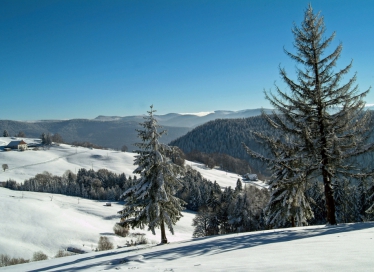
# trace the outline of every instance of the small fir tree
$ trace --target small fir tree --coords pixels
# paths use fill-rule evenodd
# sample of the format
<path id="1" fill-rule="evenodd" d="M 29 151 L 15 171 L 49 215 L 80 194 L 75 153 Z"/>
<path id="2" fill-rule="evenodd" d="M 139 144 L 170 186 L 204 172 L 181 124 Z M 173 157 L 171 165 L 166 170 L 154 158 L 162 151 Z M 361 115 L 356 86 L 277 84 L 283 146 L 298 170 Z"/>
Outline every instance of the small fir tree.
<path id="1" fill-rule="evenodd" d="M 154 111 L 152 105 L 147 117 L 144 117 L 145 121 L 140 124 L 144 129 L 137 130 L 138 136 L 143 142 L 134 144 L 140 149 L 135 152 L 138 154 L 135 159 L 134 164 L 138 166 L 134 171 L 135 174 L 139 174 L 140 178 L 136 180 L 136 184 L 124 192 L 123 196 L 125 203 L 123 210 L 120 211 L 121 217 L 121 225 L 124 226 L 138 227 L 143 229 L 146 225 L 155 235 L 155 229 L 160 227 L 161 231 L 161 244 L 167 243 L 165 228 L 165 223 L 173 235 L 173 226 L 182 216 L 181 212 L 185 203 L 174 195 L 181 184 L 177 177 L 180 168 L 171 162 L 166 156 L 167 151 L 171 149 L 166 145 L 159 143 L 159 139 L 166 131 L 157 132 L 159 126 L 153 115 Z"/>
<path id="2" fill-rule="evenodd" d="M 51 145 L 52 143 L 52 139 L 50 133 L 44 134 L 46 133 L 42 133 L 41 137 L 41 141 L 43 145 Z"/>
<path id="3" fill-rule="evenodd" d="M 238 178 L 235 189 L 235 192 L 238 193 L 242 191 L 243 190 L 243 186 L 241 180 Z"/>
<path id="4" fill-rule="evenodd" d="M 193 237 L 195 238 L 199 237 L 203 237 L 212 235 L 217 234 L 217 232 L 213 226 L 211 225 L 214 214 L 211 210 L 211 209 L 205 206 L 201 207 L 196 215 L 193 220 L 192 226 L 196 227 L 194 228 Z"/>

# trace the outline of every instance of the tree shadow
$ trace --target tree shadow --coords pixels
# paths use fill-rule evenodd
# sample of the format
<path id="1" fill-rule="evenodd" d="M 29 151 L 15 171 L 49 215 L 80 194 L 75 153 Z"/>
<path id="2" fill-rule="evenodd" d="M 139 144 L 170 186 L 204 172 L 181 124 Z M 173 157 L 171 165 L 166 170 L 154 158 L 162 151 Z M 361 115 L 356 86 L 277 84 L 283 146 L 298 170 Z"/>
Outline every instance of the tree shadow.
<path id="1" fill-rule="evenodd" d="M 178 243 L 181 247 L 166 249 L 162 249 L 151 252 L 141 252 L 142 259 L 153 259 L 174 260 L 179 258 L 188 256 L 192 257 L 197 256 L 221 254 L 227 252 L 280 242 L 286 242 L 318 236 L 328 235 L 374 228 L 374 222 L 364 222 L 366 223 L 344 224 L 319 228 L 315 227 L 296 230 L 291 228 L 287 229 L 241 233 L 235 236 L 231 234 L 211 237 L 207 237 L 195 239 Z M 46 271 L 61 268 L 55 271 L 77 271 L 81 269 L 90 269 L 91 267 L 107 265 L 113 268 L 119 265 L 123 265 L 129 257 L 127 253 L 141 249 L 139 248 L 129 250 L 122 250 L 100 254 L 80 259 L 73 261 L 30 271 Z M 114 256 L 110 261 L 100 261 L 100 258 Z M 126 257 L 116 258 L 117 255 L 126 254 Z M 84 263 L 93 259 L 97 259 L 97 262 Z M 71 265 L 78 265 L 74 268 L 66 268 Z M 142 262 L 140 259 L 136 261 Z"/>

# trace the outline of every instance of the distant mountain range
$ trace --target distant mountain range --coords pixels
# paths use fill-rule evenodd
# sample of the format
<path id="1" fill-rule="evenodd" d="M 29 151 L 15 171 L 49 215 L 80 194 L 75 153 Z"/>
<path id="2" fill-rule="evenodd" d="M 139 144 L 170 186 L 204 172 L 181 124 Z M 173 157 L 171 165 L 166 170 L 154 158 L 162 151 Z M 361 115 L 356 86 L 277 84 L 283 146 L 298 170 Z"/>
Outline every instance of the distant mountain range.
<path id="1" fill-rule="evenodd" d="M 42 133 L 60 134 L 65 142 L 84 141 L 90 142 L 105 147 L 120 149 L 123 145 L 127 145 L 130 151 L 134 149 L 133 144 L 139 141 L 136 130 L 140 128 L 139 123 L 143 122 L 144 115 L 128 116 L 123 117 L 115 116 L 99 116 L 94 119 L 49 120 L 31 121 L 22 121 L 0 120 L 0 134 L 6 129 L 11 137 L 21 131 L 25 133 L 27 137 L 39 138 Z M 161 138 L 162 143 L 168 143 L 175 139 L 182 136 L 195 127 L 216 119 L 226 119 L 245 118 L 261 114 L 261 109 L 249 109 L 238 111 L 216 111 L 202 116 L 198 114 L 185 114 L 171 113 L 163 115 L 154 115 L 159 123 L 169 133 Z M 272 111 L 268 109 L 264 109 L 268 114 Z"/>
<path id="2" fill-rule="evenodd" d="M 197 126 L 213 120 L 220 119 L 229 119 L 246 118 L 259 115 L 261 114 L 262 109 L 249 109 L 245 110 L 235 111 L 219 110 L 206 114 L 202 115 L 198 113 L 194 114 L 193 113 L 189 114 L 171 113 L 163 115 L 155 115 L 155 117 L 158 121 L 160 125 L 164 126 L 181 127 L 193 128 Z M 113 116 L 98 116 L 93 120 L 102 121 L 135 121 L 139 123 L 143 121 L 143 116 L 129 116 L 125 117 Z M 263 109 L 266 113 L 270 113 L 273 111 L 270 109 Z"/>

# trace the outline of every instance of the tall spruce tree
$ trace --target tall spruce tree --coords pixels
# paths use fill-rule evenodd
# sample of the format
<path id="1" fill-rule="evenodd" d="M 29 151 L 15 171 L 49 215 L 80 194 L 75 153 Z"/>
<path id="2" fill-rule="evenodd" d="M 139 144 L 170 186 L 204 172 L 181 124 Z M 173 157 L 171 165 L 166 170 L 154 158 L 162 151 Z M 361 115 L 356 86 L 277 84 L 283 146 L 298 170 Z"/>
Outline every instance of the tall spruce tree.
<path id="1" fill-rule="evenodd" d="M 373 143 L 367 144 L 371 128 L 369 112 L 364 111 L 365 103 L 363 99 L 369 91 L 360 92 L 354 84 L 356 80 L 356 74 L 345 83 L 341 84 L 342 79 L 350 70 L 352 63 L 337 71 L 333 70 L 342 50 L 341 44 L 330 53 L 325 53 L 335 36 L 335 32 L 328 38 L 324 38 L 325 28 L 323 17 L 314 13 L 310 4 L 305 13 L 304 19 L 300 27 L 295 26 L 292 30 L 295 39 L 294 46 L 296 50 L 295 54 L 285 50 L 285 53 L 297 62 L 296 74 L 297 80 L 292 80 L 286 73 L 285 68 L 280 68 L 280 75 L 288 87 L 289 91 L 283 91 L 276 85 L 276 94 L 264 92 L 266 97 L 277 111 L 271 115 L 263 114 L 268 123 L 274 128 L 292 136 L 298 145 L 297 152 L 294 156 L 301 158 L 302 164 L 298 167 L 307 173 L 306 179 L 316 178 L 323 182 L 326 206 L 327 222 L 336 225 L 335 204 L 333 189 L 334 179 L 354 176 L 365 170 L 356 165 L 352 158 L 369 151 L 373 149 Z M 258 159 L 266 156 L 254 152 L 247 146 L 247 152 Z M 272 136 L 256 135 L 266 143 Z M 284 157 L 279 157 L 278 162 L 289 160 Z"/>
<path id="2" fill-rule="evenodd" d="M 161 244 L 167 243 L 165 228 L 165 223 L 173 235 L 173 225 L 182 217 L 181 210 L 183 209 L 184 201 L 174 196 L 177 190 L 180 186 L 180 182 L 176 177 L 180 168 L 169 160 L 166 156 L 167 151 L 171 149 L 166 145 L 159 143 L 159 139 L 166 131 L 157 132 L 159 126 L 153 115 L 155 111 L 151 105 L 148 117 L 144 117 L 145 121 L 140 124 L 144 129 L 137 130 L 138 136 L 143 142 L 134 144 L 140 149 L 135 152 L 138 154 L 135 158 L 134 164 L 138 166 L 134 171 L 134 174 L 139 174 L 140 178 L 136 180 L 136 184 L 124 192 L 123 196 L 125 203 L 123 210 L 120 211 L 121 217 L 121 225 L 143 228 L 147 225 L 154 235 L 155 229 L 160 227 L 161 231 Z"/>

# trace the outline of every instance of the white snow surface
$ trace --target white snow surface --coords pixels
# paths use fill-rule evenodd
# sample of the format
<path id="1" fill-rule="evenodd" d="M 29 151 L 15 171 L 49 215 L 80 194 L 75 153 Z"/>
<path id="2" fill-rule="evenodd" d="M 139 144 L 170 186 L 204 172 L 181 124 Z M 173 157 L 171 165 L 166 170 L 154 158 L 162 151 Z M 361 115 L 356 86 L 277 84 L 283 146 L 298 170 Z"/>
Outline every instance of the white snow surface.
<path id="1" fill-rule="evenodd" d="M 55 255 L 59 249 L 65 249 L 70 246 L 88 252 L 95 249 L 100 236 L 108 236 L 116 247 L 125 245 L 127 240 L 137 239 L 133 237 L 125 238 L 114 236 L 113 227 L 119 220 L 118 211 L 122 209 L 121 203 L 114 203 L 109 207 L 103 202 L 56 194 L 21 191 L 15 191 L 0 187 L 0 227 L 1 232 L 0 241 L 0 253 L 18 257 L 31 258 L 33 253 L 40 250 L 51 257 Z M 193 230 L 191 223 L 195 214 L 191 212 L 183 212 L 184 216 L 175 227 L 175 235 L 167 234 L 169 241 L 178 241 L 191 238 Z M 161 239 L 159 231 L 154 235 L 146 230 L 135 229 L 130 232 L 137 232 L 146 233 L 146 238 L 155 244 Z"/>
<path id="2" fill-rule="evenodd" d="M 175 225 L 175 235 L 167 234 L 170 244 L 156 245 L 160 240 L 160 232 L 153 235 L 145 230 L 132 230 L 131 232 L 144 232 L 152 244 L 134 247 L 127 247 L 101 252 L 93 252 L 101 235 L 108 237 L 116 247 L 125 245 L 127 240 L 136 238 L 123 238 L 115 236 L 112 228 L 119 219 L 116 213 L 123 207 L 120 203 L 112 203 L 111 207 L 104 206 L 105 202 L 96 201 L 54 194 L 16 191 L 0 188 L 0 253 L 15 257 L 31 258 L 33 253 L 40 250 L 49 256 L 50 260 L 0 268 L 1 271 L 121 271 L 134 269 L 140 271 L 329 271 L 371 271 L 374 264 L 373 240 L 374 236 L 374 222 L 343 224 L 336 226 L 317 226 L 263 231 L 216 236 L 196 239 L 191 238 L 193 230 L 192 223 L 195 214 L 191 212 L 183 212 L 184 217 Z M 93 150 L 85 148 L 61 145 L 52 147 L 48 150 L 0 152 L 1 164 L 8 163 L 9 169 L 0 173 L 0 181 L 6 181 L 9 177 L 20 182 L 46 170 L 54 174 L 61 175 L 67 170 L 76 171 L 81 167 L 98 169 L 105 168 L 111 171 L 132 175 L 134 154 L 107 150 Z M 235 187 L 238 175 L 214 169 L 206 169 L 201 164 L 187 162 L 202 173 L 204 177 L 212 181 L 216 181 L 223 187 L 228 186 Z M 83 250 L 89 253 L 67 257 L 52 259 L 58 250 L 70 246 Z M 0 145 L 6 145 L 12 138 L 0 138 Z M 33 141 L 26 138 L 26 142 Z"/>
<path id="3" fill-rule="evenodd" d="M 31 150 L 21 151 L 4 151 L 0 152 L 0 164 L 7 164 L 9 169 L 4 172 L 0 168 L 0 181 L 4 181 L 12 179 L 20 183 L 27 179 L 34 177 L 37 174 L 47 171 L 55 175 L 62 176 L 67 169 L 75 173 L 81 168 L 91 169 L 92 168 L 96 171 L 103 168 L 116 173 L 125 173 L 127 177 L 132 176 L 135 169 L 134 162 L 135 153 L 110 150 L 103 150 L 80 147 L 72 147 L 71 145 L 61 144 L 52 146 L 44 151 L 41 147 L 38 151 Z M 202 164 L 194 162 L 186 161 L 186 164 L 191 166 L 202 174 L 207 179 L 213 182 L 215 181 L 222 187 L 229 187 L 235 188 L 237 180 L 240 176 L 236 174 L 216 169 L 208 169 Z M 41 140 L 36 139 L 22 138 L 0 137 L 0 146 L 5 146 L 11 141 L 23 139 L 27 143 L 37 143 Z M 260 181 L 251 183 L 260 187 L 268 187 L 263 182 Z"/>
<path id="4" fill-rule="evenodd" d="M 242 176 L 234 173 L 228 172 L 215 168 L 211 169 L 200 163 L 188 161 L 186 160 L 185 164 L 190 166 L 201 173 L 203 177 L 213 182 L 215 181 L 223 188 L 231 186 L 232 189 L 234 189 L 239 178 L 242 181 L 244 185 L 247 184 L 256 186 L 260 188 L 268 188 L 267 184 L 260 180 L 256 181 L 250 181 L 248 180 L 244 181 L 242 180 Z"/>
<path id="5" fill-rule="evenodd" d="M 93 252 L 85 254 L 24 264 L 2 268 L 1 271 L 126 271 L 134 269 L 138 271 L 272 271 L 372 271 L 374 263 L 374 251 L 372 250 L 374 233 L 374 222 L 343 224 L 336 226 L 314 226 L 243 233 L 184 240 L 164 245 L 150 245 L 135 247 L 130 247 L 101 252 Z"/>
<path id="6" fill-rule="evenodd" d="M 16 151 L 16 150 L 0 152 L 0 158 L 1 164 L 7 164 L 10 169 L 0 172 L 0 181 L 4 181 L 11 179 L 21 182 L 45 171 L 61 176 L 66 170 L 70 170 L 75 173 L 81 168 L 92 169 L 97 170 L 105 168 L 116 173 L 124 173 L 132 176 L 132 173 L 135 168 L 133 162 L 135 154 L 133 153 L 110 150 L 103 150 L 80 147 L 74 147 L 64 144 L 50 146 L 49 149 L 43 150 L 41 147 L 37 152 L 31 149 L 24 151 Z M 9 137 L 0 137 L 0 146 L 6 146 L 10 141 L 23 139 L 27 144 L 39 141 L 37 139 L 21 138 L 14 139 Z"/>

